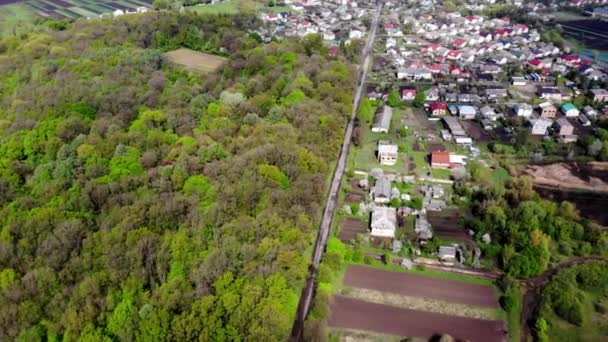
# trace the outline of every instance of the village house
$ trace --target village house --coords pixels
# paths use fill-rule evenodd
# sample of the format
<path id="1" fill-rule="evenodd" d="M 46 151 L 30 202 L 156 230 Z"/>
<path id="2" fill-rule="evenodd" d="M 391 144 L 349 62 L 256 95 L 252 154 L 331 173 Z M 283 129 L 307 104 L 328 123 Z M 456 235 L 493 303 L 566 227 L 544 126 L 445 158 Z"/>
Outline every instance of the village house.
<path id="1" fill-rule="evenodd" d="M 595 102 L 608 102 L 608 90 L 604 89 L 591 89 L 590 92 L 592 96 L 592 100 Z"/>
<path id="2" fill-rule="evenodd" d="M 466 166 L 467 160 L 467 156 L 453 154 L 449 152 L 441 151 L 431 153 L 431 168 L 452 168 Z"/>
<path id="3" fill-rule="evenodd" d="M 542 99 L 561 101 L 562 99 L 562 93 L 558 88 L 550 87 L 540 87 L 537 92 L 538 96 Z"/>
<path id="4" fill-rule="evenodd" d="M 378 132 L 387 133 L 389 132 L 392 116 L 392 108 L 388 106 L 384 105 L 384 106 L 379 107 L 376 111 L 373 122 L 372 128 L 372 132 L 380 133 Z"/>
<path id="5" fill-rule="evenodd" d="M 528 117 L 532 115 L 533 111 L 533 110 L 532 106 L 526 103 L 519 103 L 515 106 L 514 110 L 517 116 L 522 117 Z"/>
<path id="6" fill-rule="evenodd" d="M 430 105 L 430 112 L 432 116 L 436 117 L 443 116 L 447 114 L 447 104 L 444 102 L 437 102 Z"/>
<path id="7" fill-rule="evenodd" d="M 470 120 L 475 119 L 477 112 L 476 108 L 472 106 L 466 105 L 462 105 L 458 107 L 458 114 L 460 119 L 466 120 Z"/>
<path id="8" fill-rule="evenodd" d="M 539 135 L 543 136 L 547 134 L 547 129 L 553 125 L 553 121 L 551 119 L 544 117 L 534 117 L 532 116 L 528 118 L 528 121 L 531 127 L 531 134 L 534 135 Z"/>
<path id="9" fill-rule="evenodd" d="M 452 262 L 456 261 L 456 248 L 452 246 L 440 246 L 438 250 L 438 259 L 444 262 Z"/>
<path id="10" fill-rule="evenodd" d="M 381 165 L 395 165 L 397 161 L 398 157 L 398 145 L 392 144 L 388 141 L 380 140 L 378 143 L 378 160 Z"/>
<path id="11" fill-rule="evenodd" d="M 574 132 L 574 126 L 569 122 L 567 118 L 562 117 L 562 118 L 557 119 L 554 125 L 556 131 L 559 136 L 563 138 L 564 137 L 572 137 Z"/>
<path id="12" fill-rule="evenodd" d="M 585 106 L 583 109 L 583 113 L 588 117 L 593 118 L 597 116 L 598 114 L 598 113 L 593 107 L 589 106 Z"/>
<path id="13" fill-rule="evenodd" d="M 444 200 L 436 199 L 431 199 L 425 208 L 428 211 L 440 211 L 446 208 L 447 206 L 446 202 Z"/>
<path id="14" fill-rule="evenodd" d="M 539 108 L 541 117 L 548 118 L 553 118 L 555 117 L 557 113 L 557 109 L 552 103 L 548 102 L 544 102 L 544 103 L 539 104 Z"/>
<path id="15" fill-rule="evenodd" d="M 391 238 L 394 238 L 397 225 L 397 220 L 396 209 L 389 207 L 378 206 L 373 209 L 371 220 L 371 236 Z"/>
<path id="16" fill-rule="evenodd" d="M 483 118 L 493 122 L 493 121 L 497 121 L 497 120 L 499 116 L 495 111 L 494 109 L 486 105 L 486 106 L 481 107 L 479 110 L 480 113 Z"/>
<path id="17" fill-rule="evenodd" d="M 580 112 L 573 103 L 566 103 L 562 105 L 560 109 L 564 116 L 569 117 L 578 117 L 580 113 Z"/>
<path id="18" fill-rule="evenodd" d="M 439 100 L 439 90 L 435 87 L 434 87 L 425 91 L 425 101 L 432 102 L 430 101 L 435 101 Z"/>
<path id="19" fill-rule="evenodd" d="M 421 216 L 416 219 L 415 224 L 414 232 L 415 232 L 418 240 L 420 240 L 424 241 L 432 239 L 433 236 L 430 223 L 427 220 L 425 216 Z"/>
<path id="20" fill-rule="evenodd" d="M 375 203 L 379 203 L 381 204 L 390 202 L 391 198 L 391 183 L 389 179 L 385 177 L 381 177 L 376 180 L 375 186 L 371 190 L 373 199 Z"/>
<path id="21" fill-rule="evenodd" d="M 443 119 L 451 133 L 454 137 L 462 136 L 466 136 L 466 133 L 464 129 L 457 118 L 452 116 L 444 116 Z"/>
<path id="22" fill-rule="evenodd" d="M 415 98 L 417 94 L 417 92 L 416 88 L 403 88 L 401 91 L 401 97 L 403 101 L 413 101 Z"/>
<path id="23" fill-rule="evenodd" d="M 580 122 L 582 126 L 590 126 L 591 124 L 590 120 L 589 119 L 586 115 L 582 114 L 581 113 L 578 117 L 579 121 Z"/>

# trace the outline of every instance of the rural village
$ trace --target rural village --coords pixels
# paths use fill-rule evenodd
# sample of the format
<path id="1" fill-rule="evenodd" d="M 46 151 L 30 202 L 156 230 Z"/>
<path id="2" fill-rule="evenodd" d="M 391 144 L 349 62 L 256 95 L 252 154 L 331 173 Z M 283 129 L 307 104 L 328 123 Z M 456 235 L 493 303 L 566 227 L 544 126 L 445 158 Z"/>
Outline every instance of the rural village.
<path id="1" fill-rule="evenodd" d="M 471 179 L 469 163 L 489 169 L 498 182 L 506 182 L 510 174 L 499 162 L 501 154 L 518 152 L 512 145 L 548 145 L 552 149 L 567 149 L 581 140 L 593 137 L 597 119 L 608 115 L 608 65 L 581 56 L 555 42 L 545 40 L 542 33 L 510 17 L 488 18 L 481 15 L 462 15 L 431 1 L 387 1 L 384 5 L 373 50 L 373 60 L 358 118 L 348 159 L 348 169 L 339 197 L 338 211 L 333 222 L 333 233 L 342 242 L 363 250 L 363 259 L 347 267 L 332 299 L 330 325 L 350 332 L 355 337 L 361 329 L 387 335 L 430 337 L 438 325 L 458 340 L 489 341 L 520 340 L 509 327 L 499 308 L 498 293 L 484 270 L 492 266 L 481 250 L 495 238 L 487 232 L 479 234 L 465 226 L 467 207 L 466 198 L 454 192 L 454 183 Z M 292 12 L 266 13 L 260 17 L 269 24 L 255 32 L 266 39 L 317 34 L 327 43 L 329 53 L 335 55 L 347 46 L 369 36 L 371 8 L 369 2 L 353 1 L 322 2 L 311 0 L 291 4 Z M 556 174 L 569 172 L 564 169 L 534 169 L 528 174 L 555 180 Z M 540 2 L 519 2 L 534 15 L 548 8 Z M 456 280 L 426 274 L 422 270 L 454 272 Z M 472 10 L 495 3 L 490 0 L 469 2 Z M 544 153 L 525 150 L 540 161 Z"/>
<path id="2" fill-rule="evenodd" d="M 306 235 L 288 232 L 286 241 L 266 237 L 244 253 L 234 241 L 234 256 L 219 249 L 179 251 L 187 234 L 169 248 L 176 257 L 198 255 L 201 261 L 175 262 L 162 275 L 187 288 L 184 265 L 224 270 L 230 259 L 267 248 L 265 257 L 290 262 L 297 257 L 272 245 L 300 244 L 307 262 L 312 254 L 312 264 L 300 265 L 307 277 L 292 282 L 304 288 L 296 309 L 295 296 L 277 294 L 295 314 L 292 340 L 369 341 L 529 341 L 542 341 L 565 331 L 574 331 L 566 340 L 595 324 L 608 337 L 608 297 L 589 291 L 584 296 L 567 296 L 600 319 L 584 321 L 556 295 L 543 294 L 561 270 L 591 261 L 605 262 L 608 254 L 608 163 L 608 61 L 604 54 L 572 43 L 578 35 L 603 46 L 604 36 L 576 26 L 560 26 L 554 13 L 608 19 L 608 0 L 527 1 L 519 0 L 376 0 L 304 0 L 256 1 L 242 0 L 181 2 L 141 0 L 34 0 L 27 4 L 43 17 L 59 21 L 86 18 L 88 22 L 117 18 L 124 20 L 140 14 L 154 15 L 175 10 L 180 14 L 215 15 L 221 25 L 231 25 L 222 15 L 253 11 L 251 25 L 238 39 L 230 33 L 218 38 L 212 21 L 201 24 L 214 33 L 206 37 L 192 24 L 172 40 L 158 29 L 152 36 L 159 67 L 180 69 L 166 77 L 153 76 L 147 84 L 150 104 L 164 92 L 165 83 L 182 76 L 180 87 L 203 74 L 217 81 L 233 78 L 232 86 L 218 91 L 217 99 L 208 94 L 192 97 L 201 124 L 187 132 L 213 131 L 218 141 L 229 136 L 229 131 L 266 135 L 259 123 L 274 125 L 280 142 L 293 106 L 294 113 L 325 96 L 323 89 L 338 92 L 328 80 L 340 72 L 342 83 L 359 76 L 355 96 L 334 107 L 353 112 L 350 122 L 344 115 L 346 135 L 330 184 L 327 203 L 315 203 L 314 210 L 325 208 L 318 236 L 311 253 Z M 226 194 L 255 207 L 246 213 L 255 217 L 269 201 L 285 201 L 285 212 L 268 212 L 269 221 L 291 215 L 285 226 L 316 226 L 312 219 L 299 215 L 303 207 L 288 202 L 292 199 L 273 195 L 238 196 L 238 190 L 223 192 L 202 173 L 210 172 L 232 186 L 246 186 L 222 176 L 225 169 L 202 166 L 187 180 L 182 180 L 184 191 L 200 197 L 197 210 L 211 217 L 213 197 Z M 215 162 L 225 168 L 224 160 L 241 148 L 246 138 L 227 139 L 236 147 L 226 150 L 209 136 L 180 138 L 172 155 L 186 149 L 197 156 L 187 162 Z M 258 189 L 276 188 L 286 193 L 297 186 L 279 167 L 269 162 L 257 165 L 242 175 L 262 182 Z M 240 68 L 257 59 L 291 74 L 257 97 L 255 84 L 269 78 L 265 71 L 250 76 Z M 234 298 L 225 283 L 244 284 L 230 273 L 216 282 L 192 290 L 206 295 L 226 289 L 226 297 L 199 306 L 220 307 Z M 128 129 L 131 135 L 145 129 L 174 125 L 160 110 L 142 113 Z M 299 162 L 319 173 L 302 184 L 322 183 L 324 163 L 303 145 L 294 150 Z M 176 161 L 145 154 L 140 158 L 160 167 L 149 176 L 174 170 Z M 236 218 L 221 229 L 252 237 L 253 218 L 242 225 Z M 225 233 L 202 221 L 206 243 Z M 227 127 L 227 114 L 251 108 L 234 126 Z M 270 262 L 264 258 L 257 282 L 270 277 Z M 326 72 L 317 66 L 320 56 L 333 68 L 317 81 L 318 74 Z M 229 45 L 249 44 L 247 54 L 225 48 Z M 286 52 L 280 43 L 298 44 L 299 52 Z M 311 125 L 325 126 L 329 117 L 321 114 Z M 299 134 L 294 140 L 304 140 L 305 128 L 288 126 Z M 75 154 L 94 154 L 92 144 L 90 150 L 79 147 Z M 275 55 L 263 55 L 258 45 L 269 48 Z M 297 87 L 316 89 L 313 96 Z M 223 248 L 237 239 L 217 242 Z M 568 274 L 579 283 L 590 280 Z M 585 335 L 582 340 L 592 341 L 597 335 Z M 169 302 L 174 292 L 162 292 Z M 171 19 L 166 26 L 179 31 Z M 257 291 L 243 285 L 238 291 Z M 134 317 L 149 314 L 143 308 Z M 207 263 L 208 254 L 219 260 Z M 148 273 L 149 259 L 142 260 Z M 168 182 L 179 183 L 180 175 Z"/>

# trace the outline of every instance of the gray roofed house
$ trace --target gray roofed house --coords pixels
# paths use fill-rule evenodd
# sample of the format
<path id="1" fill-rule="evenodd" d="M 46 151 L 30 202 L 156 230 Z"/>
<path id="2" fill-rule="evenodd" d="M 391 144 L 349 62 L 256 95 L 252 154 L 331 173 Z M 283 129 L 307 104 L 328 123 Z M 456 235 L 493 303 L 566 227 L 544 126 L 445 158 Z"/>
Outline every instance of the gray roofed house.
<path id="1" fill-rule="evenodd" d="M 415 222 L 415 228 L 414 230 L 419 240 L 428 240 L 432 238 L 433 236 L 431 228 L 431 226 L 427 220 L 426 217 L 422 216 L 418 218 L 417 218 Z"/>
<path id="2" fill-rule="evenodd" d="M 372 190 L 372 194 L 373 196 L 374 202 L 379 203 L 388 203 L 391 198 L 391 183 L 389 179 L 385 177 L 380 177 L 376 182 Z"/>
<path id="3" fill-rule="evenodd" d="M 378 206 L 373 209 L 371 220 L 371 235 L 381 237 L 394 237 L 397 224 L 397 217 L 395 208 Z"/>
<path id="4" fill-rule="evenodd" d="M 464 129 L 457 118 L 452 116 L 444 116 L 443 119 L 446 124 L 451 132 L 453 136 L 466 136 L 466 133 Z"/>
<path id="5" fill-rule="evenodd" d="M 381 132 L 388 133 L 390 127 L 392 116 L 392 108 L 388 106 L 384 105 L 384 106 L 379 107 L 376 111 L 373 122 L 372 128 L 372 132 Z"/>
<path id="6" fill-rule="evenodd" d="M 446 203 L 444 200 L 436 199 L 431 199 L 426 207 L 427 210 L 430 211 L 440 211 L 446 208 Z"/>

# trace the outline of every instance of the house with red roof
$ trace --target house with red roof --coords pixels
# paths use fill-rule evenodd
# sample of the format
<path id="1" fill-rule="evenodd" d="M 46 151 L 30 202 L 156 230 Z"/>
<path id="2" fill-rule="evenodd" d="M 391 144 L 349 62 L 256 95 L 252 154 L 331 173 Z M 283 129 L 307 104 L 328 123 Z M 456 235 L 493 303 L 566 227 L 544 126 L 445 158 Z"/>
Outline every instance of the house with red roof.
<path id="1" fill-rule="evenodd" d="M 444 102 L 436 102 L 431 104 L 429 108 L 431 115 L 436 117 L 439 116 L 443 116 L 447 114 L 447 104 Z"/>
<path id="2" fill-rule="evenodd" d="M 578 66 L 581 62 L 581 58 L 579 56 L 573 55 L 565 55 L 561 57 L 561 61 L 565 64 L 572 67 Z"/>
<path id="3" fill-rule="evenodd" d="M 457 38 L 452 42 L 452 46 L 456 48 L 462 48 L 466 46 L 467 45 L 467 41 L 461 38 Z"/>
<path id="4" fill-rule="evenodd" d="M 448 152 L 435 152 L 431 154 L 431 167 L 434 168 L 448 168 L 451 166 L 450 159 L 450 153 Z"/>
<path id="5" fill-rule="evenodd" d="M 441 73 L 441 65 L 437 63 L 435 63 L 429 67 L 429 69 L 432 74 L 436 74 Z"/>
<path id="6" fill-rule="evenodd" d="M 458 76 L 461 75 L 462 71 L 458 66 L 450 66 L 450 74 L 454 76 Z"/>
<path id="7" fill-rule="evenodd" d="M 401 91 L 401 97 L 403 101 L 411 101 L 415 99 L 417 93 L 417 89 L 416 88 L 406 87 L 408 88 L 403 88 Z"/>
<path id="8" fill-rule="evenodd" d="M 453 60 L 458 60 L 460 59 L 462 55 L 461 51 L 457 50 L 450 50 L 447 55 L 447 58 Z"/>
<path id="9" fill-rule="evenodd" d="M 543 68 L 543 64 L 541 60 L 537 59 L 533 59 L 528 62 L 528 63 L 530 66 L 536 69 L 541 69 Z"/>

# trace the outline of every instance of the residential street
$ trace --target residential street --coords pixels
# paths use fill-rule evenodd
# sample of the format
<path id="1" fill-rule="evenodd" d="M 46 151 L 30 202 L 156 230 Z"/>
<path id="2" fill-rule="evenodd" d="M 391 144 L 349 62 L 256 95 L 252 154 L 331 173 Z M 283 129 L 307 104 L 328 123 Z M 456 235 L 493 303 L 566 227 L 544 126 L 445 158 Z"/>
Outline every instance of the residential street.
<path id="1" fill-rule="evenodd" d="M 337 203 L 337 194 L 345 171 L 346 163 L 351 142 L 355 119 L 358 111 L 372 54 L 373 47 L 382 5 L 380 2 L 374 16 L 366 45 L 363 51 L 363 62 L 361 68 L 357 87 L 355 91 L 353 110 L 345 134 L 344 140 L 335 170 L 333 176 L 317 238 L 315 244 L 312 261 L 309 270 L 310 273 L 302 292 L 300 299 L 292 332 L 292 340 L 297 341 L 302 340 L 304 322 L 308 314 L 314 293 L 314 286 L 318 268 L 324 252 Z"/>

